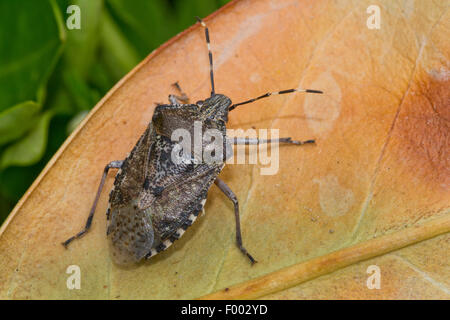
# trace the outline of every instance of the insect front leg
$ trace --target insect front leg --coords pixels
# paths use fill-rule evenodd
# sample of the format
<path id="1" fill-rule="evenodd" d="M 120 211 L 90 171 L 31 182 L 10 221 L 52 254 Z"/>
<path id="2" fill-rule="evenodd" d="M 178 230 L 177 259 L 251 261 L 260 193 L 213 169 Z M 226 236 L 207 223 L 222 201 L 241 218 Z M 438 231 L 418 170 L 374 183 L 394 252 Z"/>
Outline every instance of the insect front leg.
<path id="1" fill-rule="evenodd" d="M 233 192 L 221 179 L 217 178 L 216 177 L 215 183 L 226 196 L 233 202 L 234 206 L 236 225 L 236 237 L 237 243 L 241 252 L 249 258 L 252 264 L 256 263 L 257 262 L 247 251 L 243 245 L 240 227 L 240 222 L 239 207 L 238 200 L 236 196 Z"/>
<path id="2" fill-rule="evenodd" d="M 179 93 L 179 95 L 174 95 L 170 94 L 169 96 L 169 100 L 171 104 L 176 104 L 174 105 L 185 103 L 185 104 L 189 103 L 189 99 L 188 97 L 182 90 L 177 81 L 175 83 L 171 85 L 176 88 L 176 89 Z"/>
<path id="3" fill-rule="evenodd" d="M 100 184 L 98 188 L 96 196 L 92 206 L 88 217 L 84 229 L 75 235 L 71 237 L 62 243 L 66 248 L 72 241 L 84 235 L 89 229 L 90 228 L 95 211 L 97 204 L 107 176 L 109 169 L 114 168 L 121 168 L 123 163 L 123 161 L 112 161 L 105 167 Z"/>
<path id="4" fill-rule="evenodd" d="M 289 137 L 273 139 L 266 139 L 250 138 L 246 138 L 234 137 L 228 139 L 232 140 L 234 145 L 256 145 L 266 143 L 273 143 L 275 142 L 280 143 L 284 143 L 298 145 L 310 144 L 315 143 L 315 140 L 298 141 L 294 140 L 293 140 Z"/>

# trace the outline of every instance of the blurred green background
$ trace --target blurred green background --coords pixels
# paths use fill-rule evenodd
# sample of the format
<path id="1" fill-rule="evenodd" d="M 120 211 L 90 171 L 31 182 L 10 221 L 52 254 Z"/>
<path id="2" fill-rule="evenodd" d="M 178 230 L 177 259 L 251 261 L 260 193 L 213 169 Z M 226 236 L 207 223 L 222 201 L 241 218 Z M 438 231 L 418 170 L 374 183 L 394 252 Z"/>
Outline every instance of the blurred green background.
<path id="1" fill-rule="evenodd" d="M 88 112 L 113 85 L 153 50 L 170 38 L 196 22 L 195 16 L 205 17 L 230 0 L 17 0 L 0 0 L 0 224 L 4 221 L 13 207 L 67 137 Z M 67 21 L 74 22 L 74 12 L 66 10 L 71 4 L 80 7 L 80 29 L 68 30 Z"/>

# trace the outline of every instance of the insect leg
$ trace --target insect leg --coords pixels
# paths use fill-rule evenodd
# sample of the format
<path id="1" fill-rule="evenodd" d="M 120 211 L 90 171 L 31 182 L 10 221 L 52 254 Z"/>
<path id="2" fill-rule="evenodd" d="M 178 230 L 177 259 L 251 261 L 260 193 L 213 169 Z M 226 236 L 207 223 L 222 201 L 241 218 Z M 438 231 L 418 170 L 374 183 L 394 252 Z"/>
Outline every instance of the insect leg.
<path id="1" fill-rule="evenodd" d="M 89 229 L 91 225 L 92 221 L 99 198 L 105 182 L 108 172 L 110 168 L 121 168 L 123 161 L 112 161 L 105 167 L 100 184 L 98 188 L 96 196 L 94 202 L 92 206 L 85 226 L 83 230 L 82 230 L 77 234 L 71 237 L 62 243 L 66 248 L 73 240 L 78 238 L 84 235 Z"/>
<path id="2" fill-rule="evenodd" d="M 238 200 L 234 193 L 233 192 L 221 179 L 217 178 L 216 177 L 215 183 L 226 196 L 233 202 L 234 206 L 235 215 L 236 223 L 236 237 L 237 243 L 239 247 L 243 254 L 244 254 L 249 258 L 253 265 L 256 261 L 247 251 L 244 247 L 242 243 L 242 239 L 240 227 L 240 222 L 239 207 Z"/>
<path id="3" fill-rule="evenodd" d="M 234 137 L 228 139 L 232 140 L 234 145 L 256 145 L 266 143 L 272 143 L 276 142 L 279 143 L 283 143 L 299 145 L 310 144 L 315 143 L 315 140 L 298 141 L 294 140 L 293 140 L 289 137 L 274 139 L 264 139 L 240 137 Z"/>
<path id="4" fill-rule="evenodd" d="M 169 95 L 169 100 L 171 104 L 176 104 L 189 103 L 189 99 L 187 95 L 184 93 L 178 83 L 178 81 L 171 85 L 178 91 L 180 95 Z"/>
<path id="5" fill-rule="evenodd" d="M 213 59 L 210 44 L 209 32 L 208 28 L 204 22 L 203 20 L 198 17 L 196 17 L 197 19 L 200 23 L 205 29 L 205 36 L 207 44 L 209 58 L 210 70 L 211 90 L 211 95 L 212 97 L 215 93 L 214 83 L 213 66 Z"/>

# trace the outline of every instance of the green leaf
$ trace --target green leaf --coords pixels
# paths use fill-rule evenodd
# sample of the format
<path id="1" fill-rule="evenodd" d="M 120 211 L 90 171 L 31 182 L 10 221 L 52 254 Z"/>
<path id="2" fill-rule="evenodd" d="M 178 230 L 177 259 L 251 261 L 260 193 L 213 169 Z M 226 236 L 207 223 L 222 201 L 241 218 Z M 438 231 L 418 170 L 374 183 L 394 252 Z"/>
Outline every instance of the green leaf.
<path id="1" fill-rule="evenodd" d="M 111 75 L 108 73 L 106 65 L 104 61 L 100 60 L 94 64 L 91 69 L 91 73 L 89 78 L 89 82 L 102 93 L 105 93 L 115 84 L 113 80 Z"/>
<path id="2" fill-rule="evenodd" d="M 81 29 L 67 30 L 67 39 L 64 54 L 64 69 L 67 70 L 76 71 L 82 78 L 86 78 L 90 71 L 91 66 L 94 62 L 96 50 L 98 46 L 98 42 L 100 26 L 100 20 L 99 18 L 103 9 L 103 0 L 76 0 L 71 2 L 71 4 L 79 6 L 81 15 L 80 19 L 81 23 Z M 65 13 L 66 8 L 62 8 L 66 18 L 70 15 Z"/>
<path id="3" fill-rule="evenodd" d="M 108 71 L 118 80 L 135 66 L 139 63 L 140 59 L 136 49 L 133 47 L 112 18 L 106 11 L 103 11 L 101 19 L 101 38 L 100 38 L 102 49 L 102 53 L 101 58 L 105 60 L 108 67 Z"/>
<path id="4" fill-rule="evenodd" d="M 191 25 L 195 24 L 197 22 L 195 18 L 197 16 L 201 17 L 205 17 L 216 9 L 218 5 L 217 5 L 216 1 L 206 0 L 193 0 L 189 1 L 181 0 L 176 0 L 175 4 L 177 15 L 177 22 L 178 26 L 181 30 L 186 28 Z"/>
<path id="5" fill-rule="evenodd" d="M 174 15 L 171 12 L 167 1 L 160 0 L 144 1 L 136 1 L 108 0 L 109 7 L 111 8 L 112 16 L 116 17 L 121 29 L 129 40 L 138 50 L 141 58 L 145 57 L 152 50 L 160 45 L 171 36 L 177 32 L 177 27 Z M 195 21 L 195 19 L 192 15 L 192 20 Z"/>
<path id="6" fill-rule="evenodd" d="M 46 106 L 47 110 L 51 110 L 55 114 L 62 115 L 66 115 L 70 116 L 74 114 L 76 109 L 75 103 L 74 103 L 70 94 L 66 88 L 62 86 L 49 86 L 49 95 L 46 102 Z"/>
<path id="7" fill-rule="evenodd" d="M 56 4 L 52 1 L 44 1 L 24 0 L 18 1 L 0 0 L 0 112 L 21 102 L 31 100 L 42 102 L 44 95 L 43 88 L 61 52 L 64 35 L 60 13 L 56 8 Z"/>
<path id="8" fill-rule="evenodd" d="M 217 0 L 217 3 L 219 7 L 222 7 L 223 6 L 231 0 Z"/>
<path id="9" fill-rule="evenodd" d="M 0 221 L 2 221 L 6 218 L 8 214 L 11 210 L 13 205 L 13 201 L 3 196 L 1 192 L 0 193 Z"/>
<path id="10" fill-rule="evenodd" d="M 84 110 L 75 115 L 69 122 L 66 129 L 67 133 L 68 134 L 70 134 L 73 130 L 77 129 L 76 128 L 83 120 L 87 115 L 90 112 L 86 110 Z"/>
<path id="11" fill-rule="evenodd" d="M 55 114 L 72 116 L 83 109 L 88 109 L 92 108 L 104 92 L 100 94 L 96 91 L 89 88 L 88 80 L 92 71 L 92 66 L 95 62 L 98 49 L 99 27 L 100 21 L 99 17 L 103 8 L 103 0 L 97 0 L 93 1 L 87 0 L 77 0 L 69 2 L 64 0 L 57 0 L 59 8 L 66 20 L 73 14 L 67 12 L 68 5 L 76 5 L 80 7 L 81 19 L 80 29 L 67 30 L 63 57 L 57 65 L 48 84 L 48 96 L 45 105 L 46 109 L 51 109 Z"/>
<path id="12" fill-rule="evenodd" d="M 91 109 L 100 98 L 99 95 L 94 92 L 82 78 L 78 73 L 71 70 L 66 70 L 68 71 L 63 72 L 64 83 L 74 102 L 78 110 L 87 110 Z"/>
<path id="13" fill-rule="evenodd" d="M 41 116 L 36 125 L 25 137 L 8 147 L 1 156 L 0 165 L 0 170 L 10 166 L 14 165 L 19 166 L 27 166 L 35 163 L 39 161 L 43 155 L 47 144 L 48 130 L 49 123 L 52 116 L 52 112 L 47 112 Z"/>
<path id="14" fill-rule="evenodd" d="M 32 121 L 36 116 L 40 108 L 39 104 L 33 101 L 26 101 L 4 111 L 0 115 L 0 145 L 7 143 L 16 139 L 23 135 L 32 125 Z"/>

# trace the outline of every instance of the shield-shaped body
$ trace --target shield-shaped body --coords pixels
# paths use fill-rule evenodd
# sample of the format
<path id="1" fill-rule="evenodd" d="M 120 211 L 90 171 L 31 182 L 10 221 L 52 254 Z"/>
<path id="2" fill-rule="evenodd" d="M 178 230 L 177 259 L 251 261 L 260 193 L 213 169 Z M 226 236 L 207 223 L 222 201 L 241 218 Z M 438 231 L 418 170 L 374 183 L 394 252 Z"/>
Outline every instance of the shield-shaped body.
<path id="1" fill-rule="evenodd" d="M 110 244 L 113 260 L 118 264 L 124 265 L 131 264 L 152 256 L 170 246 L 194 221 L 203 208 L 208 190 L 224 166 L 225 156 L 219 163 L 203 162 L 195 163 L 194 146 L 191 150 L 191 161 L 175 162 L 172 154 L 177 143 L 171 140 L 174 130 L 183 129 L 193 136 L 195 123 L 202 123 L 202 134 L 209 130 L 217 130 L 222 136 L 222 141 L 226 144 L 226 125 L 228 109 L 232 101 L 223 95 L 215 95 L 200 104 L 178 105 L 160 105 L 156 108 L 152 121 L 117 173 L 110 195 L 109 206 L 107 214 L 108 220 L 107 234 Z M 212 143 L 202 139 L 202 150 Z"/>

